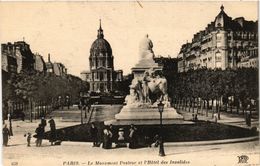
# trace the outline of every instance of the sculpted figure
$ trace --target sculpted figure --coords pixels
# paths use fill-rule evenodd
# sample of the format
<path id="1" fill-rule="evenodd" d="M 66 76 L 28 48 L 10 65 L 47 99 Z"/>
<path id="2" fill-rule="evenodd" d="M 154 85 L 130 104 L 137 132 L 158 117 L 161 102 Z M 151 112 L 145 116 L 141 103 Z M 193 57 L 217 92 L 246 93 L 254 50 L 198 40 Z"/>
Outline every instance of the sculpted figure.
<path id="1" fill-rule="evenodd" d="M 135 92 L 135 90 L 130 88 L 130 94 L 126 96 L 125 101 L 127 105 L 132 105 L 138 102 L 137 96 Z"/>
<path id="2" fill-rule="evenodd" d="M 146 103 L 151 103 L 151 101 L 149 97 L 149 88 L 148 83 L 150 82 L 150 78 L 149 73 L 147 70 L 144 74 L 144 76 L 142 80 L 142 86 L 143 98 L 143 102 Z"/>
<path id="3" fill-rule="evenodd" d="M 148 86 L 150 90 L 152 93 L 156 93 L 160 94 L 160 97 L 158 99 L 161 101 L 168 101 L 167 86 L 167 82 L 166 78 L 158 74 L 154 77 L 151 77 L 151 81 L 148 84 Z"/>
<path id="4" fill-rule="evenodd" d="M 139 54 L 141 59 L 152 59 L 154 57 L 154 53 L 152 49 L 153 48 L 153 44 L 151 40 L 148 37 L 148 33 L 142 40 L 140 43 L 139 48 Z"/>
<path id="5" fill-rule="evenodd" d="M 132 83 L 130 86 L 130 95 L 127 96 L 125 100 L 126 100 L 127 105 L 135 106 L 139 106 L 143 104 L 150 106 L 154 105 L 155 107 L 157 102 L 162 101 L 165 105 L 165 107 L 171 106 L 170 105 L 167 92 L 167 79 L 159 74 L 156 75 L 154 71 L 150 69 L 146 71 L 145 72 L 143 77 L 140 81 L 136 78 L 132 79 Z M 153 103 L 150 97 L 153 95 L 158 96 L 154 99 L 153 97 Z"/>

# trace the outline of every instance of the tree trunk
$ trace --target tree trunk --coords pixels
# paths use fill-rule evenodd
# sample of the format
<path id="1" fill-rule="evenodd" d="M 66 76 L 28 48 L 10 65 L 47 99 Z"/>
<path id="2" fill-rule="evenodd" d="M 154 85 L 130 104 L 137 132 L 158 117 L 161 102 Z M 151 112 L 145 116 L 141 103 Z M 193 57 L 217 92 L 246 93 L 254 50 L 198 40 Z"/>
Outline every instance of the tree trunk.
<path id="1" fill-rule="evenodd" d="M 191 99 L 189 97 L 189 101 L 188 105 L 189 103 L 188 108 L 189 106 L 188 110 L 190 113 L 191 103 Z"/>
<path id="2" fill-rule="evenodd" d="M 184 97 L 184 111 L 186 111 L 187 101 L 186 97 L 185 99 Z"/>
<path id="3" fill-rule="evenodd" d="M 192 113 L 194 113 L 194 111 L 195 99 L 193 99 L 192 102 Z"/>
<path id="4" fill-rule="evenodd" d="M 236 107 L 237 107 L 237 114 L 239 114 L 239 110 L 240 104 L 238 100 Z"/>
<path id="5" fill-rule="evenodd" d="M 33 100 L 29 99 L 29 103 L 30 111 L 30 122 L 32 122 L 33 116 L 33 108 L 32 101 Z"/>
<path id="6" fill-rule="evenodd" d="M 196 100 L 196 107 L 197 111 L 196 109 L 196 114 L 200 113 L 199 112 L 199 104 L 200 100 L 199 102 L 197 97 Z"/>
<path id="7" fill-rule="evenodd" d="M 206 107 L 206 117 L 208 117 L 208 110 L 209 104 L 209 100 L 205 101 L 207 102 Z"/>
<path id="8" fill-rule="evenodd" d="M 214 99 L 212 99 L 212 103 L 211 107 L 212 111 L 212 119 L 214 116 Z"/>
<path id="9" fill-rule="evenodd" d="M 204 110 L 203 106 L 205 106 L 205 100 L 201 100 L 200 105 L 200 111 L 203 116 L 203 108 Z"/>
<path id="10" fill-rule="evenodd" d="M 45 100 L 44 105 L 44 112 L 42 113 L 46 114 L 47 106 L 47 102 Z"/>
<path id="11" fill-rule="evenodd" d="M 181 107 L 181 99 L 179 99 L 178 108 L 180 111 Z"/>
<path id="12" fill-rule="evenodd" d="M 218 118 L 219 121 L 220 119 L 220 110 L 221 106 L 220 99 L 217 100 L 217 106 L 218 104 L 217 108 Z"/>
<path id="13" fill-rule="evenodd" d="M 34 118 L 36 121 L 37 117 L 35 107 L 35 102 L 32 103 L 33 107 Z"/>
<path id="14" fill-rule="evenodd" d="M 183 110 L 183 98 L 181 98 L 180 110 Z"/>
<path id="15" fill-rule="evenodd" d="M 176 109 L 179 109 L 179 99 L 177 97 L 176 102 L 177 102 Z"/>
<path id="16" fill-rule="evenodd" d="M 233 109 L 232 111 L 233 107 L 232 109 L 232 102 L 230 105 L 230 111 L 232 114 Z"/>

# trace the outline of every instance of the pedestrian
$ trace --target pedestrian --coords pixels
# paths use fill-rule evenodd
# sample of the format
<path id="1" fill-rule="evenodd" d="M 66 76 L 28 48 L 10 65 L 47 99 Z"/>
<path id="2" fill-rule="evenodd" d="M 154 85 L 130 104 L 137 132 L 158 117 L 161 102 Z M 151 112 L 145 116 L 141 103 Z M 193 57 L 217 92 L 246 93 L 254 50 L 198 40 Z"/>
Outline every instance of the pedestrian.
<path id="1" fill-rule="evenodd" d="M 198 121 L 198 117 L 196 113 L 195 116 L 194 121 L 197 122 Z"/>
<path id="2" fill-rule="evenodd" d="M 103 143 L 102 148 L 106 149 L 110 149 L 111 147 L 111 143 L 110 145 L 111 138 L 112 136 L 110 131 L 108 130 L 110 129 L 105 128 L 103 132 Z"/>
<path id="3" fill-rule="evenodd" d="M 152 143 L 152 140 L 149 136 L 145 135 L 144 140 L 144 145 L 147 147 L 151 147 Z"/>
<path id="4" fill-rule="evenodd" d="M 116 143 L 116 147 L 127 147 L 125 140 L 124 131 L 124 129 L 123 128 L 119 128 L 118 134 L 118 138 Z"/>
<path id="5" fill-rule="evenodd" d="M 154 144 L 154 147 L 158 147 L 160 142 L 160 138 L 158 134 L 156 134 L 153 140 Z"/>
<path id="6" fill-rule="evenodd" d="M 44 130 L 45 128 L 45 127 L 47 124 L 44 116 L 42 117 L 41 118 L 41 125 L 43 128 Z"/>
<path id="7" fill-rule="evenodd" d="M 93 143 L 93 147 L 98 147 L 98 130 L 94 123 L 92 121 L 91 125 L 90 132 Z"/>
<path id="8" fill-rule="evenodd" d="M 23 122 L 25 119 L 25 114 L 22 110 L 21 114 L 21 118 Z"/>
<path id="9" fill-rule="evenodd" d="M 44 136 L 44 129 L 42 125 L 40 123 L 39 125 L 36 129 L 35 133 L 37 134 L 36 145 L 38 147 L 40 147 L 42 144 L 42 140 Z"/>
<path id="10" fill-rule="evenodd" d="M 9 141 L 11 134 L 10 136 L 10 132 L 9 129 L 8 129 L 6 124 L 5 123 L 3 130 L 2 129 L 3 139 L 3 144 L 4 146 L 8 146 L 8 139 Z"/>
<path id="11" fill-rule="evenodd" d="M 27 136 L 27 146 L 30 147 L 31 137 L 31 133 L 28 133 Z"/>
<path id="12" fill-rule="evenodd" d="M 108 138 L 108 145 L 109 149 L 112 148 L 112 144 L 113 140 L 112 141 L 113 137 L 113 134 L 111 130 L 110 131 L 110 126 L 108 129 L 109 140 Z"/>
<path id="13" fill-rule="evenodd" d="M 245 115 L 246 119 L 246 123 L 248 127 L 249 126 L 250 128 L 251 124 L 251 115 L 250 111 L 246 111 L 246 117 Z"/>
<path id="14" fill-rule="evenodd" d="M 10 113 L 8 114 L 9 128 L 10 136 L 13 136 L 12 127 L 12 118 Z"/>
<path id="15" fill-rule="evenodd" d="M 138 139 L 137 136 L 137 129 L 136 128 L 132 123 L 129 131 L 129 147 L 130 149 L 134 149 L 137 148 L 138 141 L 136 140 Z"/>
<path id="16" fill-rule="evenodd" d="M 54 143 L 56 140 L 56 127 L 54 119 L 53 120 L 51 116 L 50 119 L 48 122 L 50 125 L 50 135 L 49 142 L 51 142 L 51 146 L 55 144 Z"/>
<path id="17" fill-rule="evenodd" d="M 217 123 L 218 119 L 218 114 L 216 113 L 214 113 L 214 122 Z"/>
<path id="18" fill-rule="evenodd" d="M 113 125 L 111 124 L 110 123 L 109 129 L 112 135 L 111 141 L 111 145 L 112 147 L 112 142 L 114 142 L 114 144 L 117 140 L 117 136 L 116 131 Z"/>

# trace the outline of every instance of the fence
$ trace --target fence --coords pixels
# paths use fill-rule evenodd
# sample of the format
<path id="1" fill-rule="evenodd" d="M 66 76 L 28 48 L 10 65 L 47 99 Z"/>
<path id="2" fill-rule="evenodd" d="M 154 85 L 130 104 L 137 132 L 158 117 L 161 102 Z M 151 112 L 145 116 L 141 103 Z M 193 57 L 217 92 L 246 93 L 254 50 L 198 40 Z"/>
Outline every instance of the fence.
<path id="1" fill-rule="evenodd" d="M 56 103 L 52 103 L 50 104 L 46 102 L 40 101 L 36 101 L 38 102 L 13 102 L 8 105 L 9 106 L 3 107 L 3 119 L 7 119 L 7 115 L 9 112 L 13 120 L 14 119 L 27 119 L 32 121 L 33 119 L 35 120 L 40 118 L 44 116 L 44 117 L 48 114 L 53 111 L 57 104 Z"/>

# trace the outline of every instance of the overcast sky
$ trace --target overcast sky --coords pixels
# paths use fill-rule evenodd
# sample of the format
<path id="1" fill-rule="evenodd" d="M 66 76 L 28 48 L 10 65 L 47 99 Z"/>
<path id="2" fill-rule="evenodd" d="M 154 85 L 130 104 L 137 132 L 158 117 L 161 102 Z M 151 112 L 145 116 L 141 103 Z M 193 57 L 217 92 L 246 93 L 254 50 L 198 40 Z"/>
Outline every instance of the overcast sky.
<path id="1" fill-rule="evenodd" d="M 104 37 L 110 44 L 113 50 L 115 69 L 123 69 L 125 74 L 130 73 L 131 69 L 138 61 L 138 46 L 141 39 L 148 33 L 150 38 L 153 42 L 155 55 L 176 57 L 182 44 L 187 41 L 191 41 L 193 34 L 201 30 L 204 30 L 208 23 L 214 20 L 220 10 L 221 3 L 225 6 L 225 11 L 230 17 L 234 18 L 242 16 L 249 20 L 257 21 L 257 2 L 141 2 L 140 4 L 136 2 L 4 2 L 0 2 L 0 37 L 1 43 L 12 42 L 25 39 L 26 42 L 30 44 L 32 51 L 40 53 L 47 62 L 47 54 L 50 53 L 52 62 L 62 62 L 68 69 L 69 73 L 79 76 L 81 71 L 85 70 L 89 70 L 89 62 L 88 58 L 91 45 L 97 37 L 97 30 L 99 26 L 99 19 L 102 19 L 102 27 L 104 31 Z"/>

